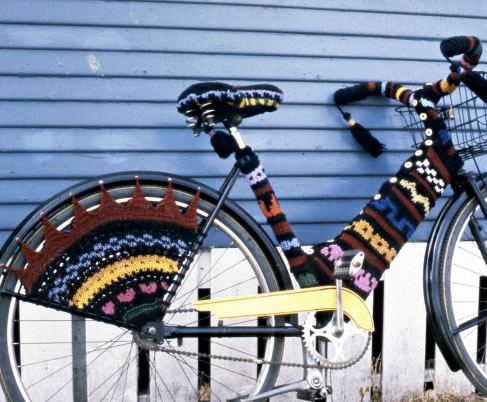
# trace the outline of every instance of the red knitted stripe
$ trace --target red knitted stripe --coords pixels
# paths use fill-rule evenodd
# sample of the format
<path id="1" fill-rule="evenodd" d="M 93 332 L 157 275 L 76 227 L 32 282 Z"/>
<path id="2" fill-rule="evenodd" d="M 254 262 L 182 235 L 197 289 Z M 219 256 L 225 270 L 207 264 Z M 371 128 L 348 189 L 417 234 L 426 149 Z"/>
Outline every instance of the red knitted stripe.
<path id="1" fill-rule="evenodd" d="M 470 46 L 468 51 L 465 53 L 468 53 L 472 51 L 474 49 L 475 45 L 475 41 L 473 37 L 471 36 L 467 36 L 467 38 L 468 38 L 470 42 Z"/>
<path id="2" fill-rule="evenodd" d="M 430 186 L 417 172 L 413 171 L 409 173 L 412 176 L 429 192 L 434 201 L 436 201 L 438 197 L 436 193 L 432 190 Z"/>
<path id="3" fill-rule="evenodd" d="M 292 230 L 288 221 L 286 220 L 271 225 L 271 227 L 275 235 L 278 236 L 286 234 L 292 233 Z"/>
<path id="4" fill-rule="evenodd" d="M 264 194 L 272 191 L 273 190 L 271 184 L 269 183 L 267 183 L 264 187 L 253 190 L 255 195 L 256 196 L 258 197 Z"/>
<path id="5" fill-rule="evenodd" d="M 354 237 L 347 233 L 342 233 L 339 237 L 340 240 L 346 243 L 353 249 L 359 249 L 365 252 L 365 258 L 366 262 L 374 267 L 382 273 L 387 267 L 387 265 L 376 257 L 370 250 L 369 245 L 365 245 L 358 240 L 354 238 Z"/>
<path id="6" fill-rule="evenodd" d="M 319 265 L 322 270 L 328 277 L 334 281 L 335 279 L 335 278 L 332 271 L 330 269 L 321 259 L 315 256 L 313 259 Z"/>
<path id="7" fill-rule="evenodd" d="M 373 210 L 369 208 L 365 208 L 364 213 L 364 214 L 368 215 L 376 221 L 388 235 L 389 235 L 401 246 L 405 243 L 405 239 L 397 233 L 397 231 L 392 227 L 377 213 Z"/>
<path id="8" fill-rule="evenodd" d="M 436 168 L 440 173 L 444 179 L 446 183 L 450 183 L 451 181 L 451 177 L 449 172 L 443 164 L 434 149 L 430 147 L 427 152 L 426 155 L 432 162 Z"/>
<path id="9" fill-rule="evenodd" d="M 424 219 L 415 207 L 398 189 L 392 186 L 392 190 L 401 203 L 406 206 L 406 207 L 416 220 L 419 223 Z"/>
<path id="10" fill-rule="evenodd" d="M 453 145 L 449 148 L 448 148 L 447 152 L 448 156 L 452 156 L 453 155 L 458 151 L 456 149 Z"/>
<path id="11" fill-rule="evenodd" d="M 390 98 L 394 98 L 394 94 L 396 89 L 396 82 L 390 82 L 389 89 L 389 93 L 386 95 Z"/>
<path id="12" fill-rule="evenodd" d="M 368 82 L 368 88 L 370 93 L 375 93 L 376 89 L 376 85 L 375 82 Z"/>
<path id="13" fill-rule="evenodd" d="M 404 104 L 408 104 L 409 95 L 410 96 L 413 92 L 411 90 L 407 90 L 403 92 L 400 97 L 400 102 Z"/>
<path id="14" fill-rule="evenodd" d="M 307 261 L 307 260 L 306 256 L 302 255 L 297 257 L 288 259 L 288 261 L 290 265 L 290 267 L 295 268 L 305 264 Z"/>
<path id="15" fill-rule="evenodd" d="M 434 109 L 430 108 L 427 112 L 428 115 L 434 119 L 437 119 L 438 117 L 438 115 Z"/>

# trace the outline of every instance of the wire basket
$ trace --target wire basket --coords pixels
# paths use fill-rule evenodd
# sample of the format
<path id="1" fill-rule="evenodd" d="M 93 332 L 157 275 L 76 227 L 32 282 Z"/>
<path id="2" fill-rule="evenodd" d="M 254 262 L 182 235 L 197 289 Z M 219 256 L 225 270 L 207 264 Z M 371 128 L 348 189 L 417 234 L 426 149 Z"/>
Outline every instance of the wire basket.
<path id="1" fill-rule="evenodd" d="M 486 153 L 487 153 L 487 105 L 479 98 L 465 85 L 461 84 L 457 90 L 441 99 L 436 108 L 439 115 L 445 122 L 451 135 L 454 146 L 458 151 L 460 156 L 464 161 Z M 402 106 L 395 109 L 402 117 L 404 124 L 404 128 L 410 132 L 413 140 L 412 148 L 417 148 L 425 139 L 425 130 L 422 122 L 414 109 L 407 106 Z M 485 79 L 487 72 L 479 72 Z"/>

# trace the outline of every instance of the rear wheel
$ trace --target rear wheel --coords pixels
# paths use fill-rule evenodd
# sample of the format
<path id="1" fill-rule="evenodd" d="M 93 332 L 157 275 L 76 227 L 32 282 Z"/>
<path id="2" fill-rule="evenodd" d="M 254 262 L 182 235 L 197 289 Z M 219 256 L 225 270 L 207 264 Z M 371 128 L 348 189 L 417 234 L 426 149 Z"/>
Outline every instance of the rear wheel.
<path id="1" fill-rule="evenodd" d="M 134 332 L 114 326 L 2 296 L 0 302 L 0 375 L 7 398 L 14 401 L 25 400 L 41 401 L 54 400 L 65 401 L 100 400 L 151 401 L 155 400 L 174 401 L 224 400 L 268 389 L 273 385 L 278 373 L 278 365 L 261 365 L 238 361 L 232 358 L 259 359 L 280 361 L 285 339 L 279 337 L 257 338 L 189 338 L 178 340 L 167 340 L 161 345 L 165 351 L 156 350 L 155 345 Z M 282 285 L 282 262 L 270 248 L 263 232 L 255 232 L 255 225 L 250 230 L 248 217 L 239 215 L 227 208 L 220 212 L 164 318 L 164 324 L 195 327 L 218 325 L 216 319 L 208 314 L 191 311 L 191 302 L 200 298 L 234 296 L 279 290 Z M 57 228 L 69 228 L 73 215 L 72 206 L 68 199 L 60 202 L 59 198 L 45 204 L 45 212 Z M 43 247 L 43 231 L 37 216 L 25 221 L 18 234 L 30 247 L 38 250 Z M 105 187 L 118 202 L 126 202 L 131 198 L 134 188 L 134 180 L 121 181 L 113 177 L 105 182 Z M 183 208 L 189 204 L 195 192 L 196 185 L 190 181 L 173 180 L 173 191 L 179 206 Z M 167 186 L 167 181 L 144 180 L 141 176 L 141 184 L 146 198 L 156 203 L 163 199 Z M 13 238 L 4 246 L 2 261 L 12 267 L 21 268 L 26 264 L 21 251 Z M 99 203 L 99 189 L 92 186 L 80 195 L 74 188 L 77 199 L 87 208 L 96 209 Z M 231 320 L 224 325 L 265 326 L 284 325 L 282 318 Z M 203 190 L 198 208 L 198 220 L 204 219 L 214 208 L 214 201 Z M 1 286 L 9 290 L 24 292 L 15 276 L 8 272 L 2 278 Z M 218 360 L 210 355 L 228 356 L 231 360 Z"/>

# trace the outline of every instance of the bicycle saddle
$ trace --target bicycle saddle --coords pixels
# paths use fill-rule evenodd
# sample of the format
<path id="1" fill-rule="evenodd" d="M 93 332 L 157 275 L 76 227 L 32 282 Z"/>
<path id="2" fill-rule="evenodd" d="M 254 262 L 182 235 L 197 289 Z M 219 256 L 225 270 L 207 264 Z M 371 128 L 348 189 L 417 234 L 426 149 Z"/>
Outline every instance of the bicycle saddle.
<path id="1" fill-rule="evenodd" d="M 199 134 L 202 130 L 209 132 L 215 124 L 227 121 L 234 125 L 238 125 L 242 119 L 266 112 L 271 112 L 277 110 L 283 98 L 283 92 L 278 88 L 272 85 L 264 84 L 237 87 L 222 83 L 216 82 L 203 82 L 192 85 L 182 92 L 178 99 L 177 110 L 189 117 L 187 122 L 190 123 L 189 127 L 195 131 L 195 135 Z"/>

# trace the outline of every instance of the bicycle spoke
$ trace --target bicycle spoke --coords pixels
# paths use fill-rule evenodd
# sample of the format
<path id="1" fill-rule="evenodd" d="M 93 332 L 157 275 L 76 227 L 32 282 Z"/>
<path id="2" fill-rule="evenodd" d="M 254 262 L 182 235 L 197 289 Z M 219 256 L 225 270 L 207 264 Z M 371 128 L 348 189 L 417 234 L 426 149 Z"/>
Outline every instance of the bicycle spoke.
<path id="1" fill-rule="evenodd" d="M 183 364 L 188 365 L 189 369 L 191 370 L 196 374 L 198 374 L 196 369 L 190 365 L 184 360 L 179 357 L 176 357 L 176 355 L 172 356 L 177 360 L 182 362 Z M 236 393 L 235 390 L 229 387 L 223 383 L 213 378 L 211 378 L 211 380 L 226 389 L 232 392 L 232 393 Z M 229 370 L 217 365 L 212 365 L 216 367 L 224 369 L 224 370 L 232 372 L 234 374 L 240 374 L 241 376 L 241 373 L 236 372 Z M 187 356 L 191 359 L 198 360 L 197 358 L 192 356 Z M 219 401 L 220 399 L 215 394 L 215 396 Z M 212 391 L 212 395 L 214 395 L 213 393 Z M 256 379 L 251 378 L 254 380 Z"/>
<path id="2" fill-rule="evenodd" d="M 474 270 L 470 268 L 465 267 L 458 264 L 455 264 L 456 267 L 464 270 L 474 274 L 478 276 L 483 276 L 483 273 Z"/>
<path id="3" fill-rule="evenodd" d="M 68 354 L 70 355 L 66 355 L 49 359 L 45 359 L 40 361 L 28 363 L 29 364 L 22 364 L 17 367 L 21 368 L 24 368 L 32 366 L 46 363 L 73 357 L 74 358 L 79 355 L 75 354 Z M 87 352 L 86 355 L 95 351 L 100 350 L 106 350 L 110 349 L 112 350 L 115 348 L 126 346 L 131 344 L 132 343 L 127 341 L 127 342 L 113 346 L 110 346 L 106 348 L 100 348 Z"/>
<path id="4" fill-rule="evenodd" d="M 131 355 L 134 343 L 132 341 L 130 349 L 125 360 L 125 362 L 123 365 L 124 369 L 119 378 L 109 389 L 105 395 L 101 398 L 103 400 L 113 388 L 115 390 L 119 383 L 122 378 L 122 376 L 125 376 L 125 382 L 128 374 L 129 365 L 130 367 L 129 361 L 130 355 Z M 115 392 L 111 396 L 110 401 L 112 401 L 114 396 L 115 396 Z M 124 384 L 124 388 L 125 390 L 125 386 Z"/>
<path id="5" fill-rule="evenodd" d="M 65 368 L 70 366 L 73 363 L 68 363 L 52 373 L 49 374 L 35 382 L 28 387 L 26 388 L 29 389 L 34 386 L 48 378 L 54 374 L 55 374 L 61 371 Z M 112 349 L 108 347 L 102 350 L 104 351 L 101 354 L 105 353 L 106 351 Z M 124 334 L 117 336 L 117 341 L 121 336 L 125 335 Z M 100 356 L 99 354 L 93 361 L 99 358 Z M 92 351 L 95 352 L 99 351 L 99 349 L 96 349 Z M 107 341 L 106 344 L 111 343 L 111 341 Z"/>
<path id="6" fill-rule="evenodd" d="M 212 268 L 218 265 L 219 261 L 223 258 L 228 249 L 226 249 L 224 253 L 217 259 L 207 271 L 204 276 L 200 280 L 194 287 L 193 289 L 182 294 L 178 296 L 174 299 L 173 303 L 185 297 L 184 301 L 182 303 L 178 308 L 183 308 L 190 305 L 190 303 L 186 303 L 189 297 L 190 297 L 194 290 L 199 288 L 208 283 L 212 280 L 225 273 L 239 264 L 246 260 L 244 259 L 238 261 L 227 268 L 226 268 L 217 274 L 208 278 L 206 277 L 212 272 Z"/>
<path id="7" fill-rule="evenodd" d="M 124 366 L 121 367 L 117 368 L 112 374 L 91 391 L 91 393 L 87 396 L 91 396 L 92 395 L 99 389 L 104 385 L 108 383 L 118 372 L 122 371 L 122 375 L 124 371 Z M 135 360 L 137 358 L 137 354 L 135 354 L 135 356 L 128 362 L 127 367 L 131 365 Z"/>
<path id="8" fill-rule="evenodd" d="M 186 379 L 188 383 L 191 387 L 196 395 L 198 395 L 198 391 L 197 390 L 194 386 L 194 385 L 190 380 L 185 371 L 182 367 L 182 366 L 179 360 L 176 359 L 177 363 Z M 175 350 L 174 347 L 170 346 L 171 349 Z M 181 358 L 184 360 L 184 357 Z"/>

